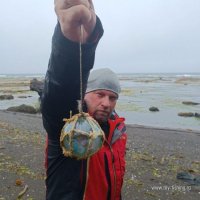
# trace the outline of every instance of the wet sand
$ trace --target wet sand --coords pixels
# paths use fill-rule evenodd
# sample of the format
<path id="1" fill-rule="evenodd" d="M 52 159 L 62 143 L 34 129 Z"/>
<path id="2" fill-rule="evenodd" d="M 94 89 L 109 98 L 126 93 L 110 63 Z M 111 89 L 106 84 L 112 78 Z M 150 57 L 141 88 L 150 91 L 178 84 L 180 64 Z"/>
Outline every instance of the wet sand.
<path id="1" fill-rule="evenodd" d="M 182 172 L 188 172 L 196 176 L 200 174 L 200 131 L 160 128 L 132 125 L 127 125 L 128 143 L 127 142 L 126 164 L 127 164 L 123 190 L 123 200 L 164 199 L 175 199 L 192 200 L 199 199 L 200 195 L 200 186 L 190 185 L 176 178 L 177 173 Z M 45 197 L 45 179 L 44 160 L 45 132 L 42 125 L 41 116 L 28 114 L 16 113 L 5 111 L 0 111 L 0 200 L 8 200 L 17 199 L 18 194 L 28 185 L 28 190 L 23 194 L 21 199 L 33 200 L 43 200 Z"/>

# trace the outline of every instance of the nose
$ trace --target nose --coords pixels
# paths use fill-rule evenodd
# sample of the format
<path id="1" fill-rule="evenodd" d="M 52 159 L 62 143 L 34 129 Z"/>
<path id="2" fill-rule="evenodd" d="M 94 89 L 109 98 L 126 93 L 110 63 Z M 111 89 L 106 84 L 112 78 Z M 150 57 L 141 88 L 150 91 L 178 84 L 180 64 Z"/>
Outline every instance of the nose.
<path id="1" fill-rule="evenodd" d="M 110 100 L 108 96 L 106 96 L 103 98 L 102 99 L 101 105 L 106 108 L 109 108 L 110 106 Z"/>

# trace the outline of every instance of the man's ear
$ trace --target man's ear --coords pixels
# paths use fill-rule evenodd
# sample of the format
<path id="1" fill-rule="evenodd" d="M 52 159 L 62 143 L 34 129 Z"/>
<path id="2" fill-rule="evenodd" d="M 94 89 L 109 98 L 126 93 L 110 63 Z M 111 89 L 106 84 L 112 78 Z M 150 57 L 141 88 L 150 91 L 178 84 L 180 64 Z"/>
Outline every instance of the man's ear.
<path id="1" fill-rule="evenodd" d="M 85 93 L 84 100 L 85 101 L 87 101 L 89 94 L 90 93 Z"/>

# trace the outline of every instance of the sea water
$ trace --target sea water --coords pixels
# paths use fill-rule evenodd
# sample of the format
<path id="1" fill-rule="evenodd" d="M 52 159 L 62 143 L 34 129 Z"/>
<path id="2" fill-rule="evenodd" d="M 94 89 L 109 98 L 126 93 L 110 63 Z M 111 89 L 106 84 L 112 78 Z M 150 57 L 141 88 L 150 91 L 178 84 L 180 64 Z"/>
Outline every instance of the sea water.
<path id="1" fill-rule="evenodd" d="M 200 103 L 200 74 L 188 74 L 181 73 L 177 74 L 119 74 L 119 76 L 122 88 L 122 93 L 119 99 L 118 113 L 126 118 L 127 123 L 133 124 L 153 126 L 159 127 L 187 129 L 198 130 L 200 131 L 200 118 L 190 117 L 182 117 L 178 116 L 178 112 L 187 112 L 200 113 L 200 105 L 186 105 L 181 102 L 186 101 L 190 101 Z M 159 108 L 159 112 L 150 112 L 149 108 L 153 106 Z"/>
<path id="2" fill-rule="evenodd" d="M 192 73 L 160 74 L 157 73 L 153 74 L 118 74 L 122 90 L 119 99 L 117 103 L 116 110 L 120 116 L 126 117 L 126 123 L 131 124 L 153 126 L 164 128 L 175 128 L 196 130 L 200 130 L 200 118 L 192 117 L 182 117 L 178 116 L 178 112 L 187 112 L 200 113 L 200 105 L 186 105 L 181 102 L 186 101 L 190 101 L 200 103 L 200 73 Z M 38 92 L 30 91 L 30 80 L 34 78 L 41 79 L 45 78 L 43 74 L 18 74 L 10 75 L 0 74 L 0 95 L 5 94 L 13 94 L 14 98 L 13 100 L 6 100 L 0 101 L 0 109 L 7 109 L 8 107 L 26 104 L 36 106 L 39 97 L 37 93 Z M 148 110 L 152 106 L 156 107 L 160 110 L 157 112 L 152 112 Z M 21 98 L 24 94 L 27 98 Z"/>

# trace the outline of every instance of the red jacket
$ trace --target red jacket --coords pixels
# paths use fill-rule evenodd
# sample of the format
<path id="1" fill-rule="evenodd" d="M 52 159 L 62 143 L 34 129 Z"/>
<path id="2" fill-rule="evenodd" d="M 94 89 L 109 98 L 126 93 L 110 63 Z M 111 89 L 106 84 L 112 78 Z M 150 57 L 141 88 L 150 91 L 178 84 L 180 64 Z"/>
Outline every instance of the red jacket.
<path id="1" fill-rule="evenodd" d="M 109 134 L 109 138 L 105 141 L 103 147 L 95 155 L 91 156 L 88 160 L 87 178 L 86 183 L 84 196 L 84 200 L 121 200 L 121 191 L 125 169 L 125 148 L 126 144 L 127 136 L 125 132 L 125 127 L 123 122 L 124 118 L 115 117 L 117 118 L 114 120 L 109 120 L 110 129 Z"/>

